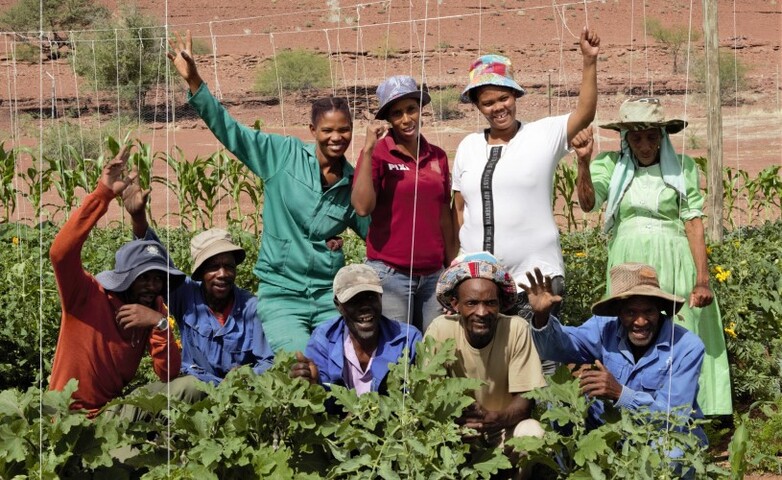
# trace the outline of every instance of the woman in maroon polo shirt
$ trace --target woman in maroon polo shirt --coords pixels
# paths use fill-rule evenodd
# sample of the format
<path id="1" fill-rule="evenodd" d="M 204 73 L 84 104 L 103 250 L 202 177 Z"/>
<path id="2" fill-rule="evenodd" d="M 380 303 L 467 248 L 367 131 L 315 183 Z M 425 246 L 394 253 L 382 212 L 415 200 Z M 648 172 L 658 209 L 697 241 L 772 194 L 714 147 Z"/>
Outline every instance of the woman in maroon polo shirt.
<path id="1" fill-rule="evenodd" d="M 442 149 L 429 143 L 420 133 L 421 108 L 431 101 L 429 94 L 419 89 L 411 76 L 394 76 L 385 80 L 376 90 L 380 106 L 375 118 L 383 122 L 372 122 L 367 129 L 367 140 L 358 162 L 354 179 L 351 202 L 359 216 L 373 215 L 367 238 L 367 263 L 376 270 L 383 284 L 384 293 L 382 299 L 383 314 L 389 318 L 411 323 L 423 331 L 442 310 L 435 297 L 436 284 L 443 267 L 455 256 L 450 200 L 450 176 L 447 156 Z"/>

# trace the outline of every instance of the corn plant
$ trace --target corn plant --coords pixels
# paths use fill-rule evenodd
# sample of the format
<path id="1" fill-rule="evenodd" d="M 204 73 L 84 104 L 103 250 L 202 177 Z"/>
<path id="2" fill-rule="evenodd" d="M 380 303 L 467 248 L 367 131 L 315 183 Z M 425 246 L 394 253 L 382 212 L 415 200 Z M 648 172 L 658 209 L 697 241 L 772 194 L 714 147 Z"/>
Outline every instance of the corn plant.
<path id="1" fill-rule="evenodd" d="M 573 164 L 569 164 L 565 162 L 560 162 L 555 172 L 554 181 L 554 189 L 555 193 L 552 199 L 552 209 L 555 213 L 555 215 L 563 217 L 567 223 L 567 231 L 571 233 L 577 226 L 574 214 L 574 208 L 575 202 L 572 198 L 576 188 L 577 168 Z M 563 200 L 564 210 L 560 213 L 556 213 L 556 204 L 558 197 Z"/>
<path id="2" fill-rule="evenodd" d="M 8 222 L 12 213 L 16 210 L 17 193 L 14 185 L 14 181 L 16 172 L 16 149 L 5 150 L 4 146 L 4 142 L 0 142 L 0 204 L 4 212 L 3 221 Z"/>

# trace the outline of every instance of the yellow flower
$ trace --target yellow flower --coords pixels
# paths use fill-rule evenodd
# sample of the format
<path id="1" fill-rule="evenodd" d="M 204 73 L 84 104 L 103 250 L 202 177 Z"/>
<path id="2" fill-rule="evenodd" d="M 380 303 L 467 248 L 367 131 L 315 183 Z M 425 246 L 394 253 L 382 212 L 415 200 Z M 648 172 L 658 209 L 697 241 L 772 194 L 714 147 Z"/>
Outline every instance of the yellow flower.
<path id="1" fill-rule="evenodd" d="M 738 240 L 734 240 L 733 243 L 734 247 L 737 248 L 740 246 L 740 241 Z"/>
<path id="2" fill-rule="evenodd" d="M 723 270 L 720 266 L 719 268 L 718 266 L 719 270 L 716 274 L 715 277 L 720 283 L 722 283 L 726 282 L 728 278 L 730 278 L 731 274 L 731 270 Z"/>
<path id="3" fill-rule="evenodd" d="M 738 337 L 735 331 L 735 326 L 736 326 L 735 322 L 730 322 L 728 326 L 724 328 L 724 332 L 729 336 L 734 339 Z"/>
<path id="4" fill-rule="evenodd" d="M 19 243 L 19 238 L 15 236 L 13 236 L 11 241 L 13 245 L 18 245 Z"/>
<path id="5" fill-rule="evenodd" d="M 707 246 L 706 249 L 706 254 L 710 256 L 712 254 L 713 250 L 713 248 L 709 246 Z"/>
<path id="6" fill-rule="evenodd" d="M 167 317 L 168 319 L 169 328 L 174 328 L 176 324 L 173 316 L 170 315 Z"/>
<path id="7" fill-rule="evenodd" d="M 181 341 L 180 339 L 176 339 L 175 342 L 178 348 L 181 350 L 182 346 Z"/>
<path id="8" fill-rule="evenodd" d="M 575 253 L 575 256 L 579 258 L 583 258 L 587 257 L 587 256 L 586 252 L 585 252 L 580 251 Z"/>

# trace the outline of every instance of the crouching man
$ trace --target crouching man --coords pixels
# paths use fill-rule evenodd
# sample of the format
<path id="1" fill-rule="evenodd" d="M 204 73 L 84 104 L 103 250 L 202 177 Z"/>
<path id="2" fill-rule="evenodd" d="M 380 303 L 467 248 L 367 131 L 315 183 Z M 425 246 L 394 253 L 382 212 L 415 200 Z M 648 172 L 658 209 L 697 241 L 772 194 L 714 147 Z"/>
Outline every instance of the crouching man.
<path id="1" fill-rule="evenodd" d="M 101 272 L 94 277 L 84 270 L 81 260 L 81 250 L 91 230 L 106 212 L 114 198 L 124 193 L 134 176 L 124 172 L 130 151 L 127 146 L 117 157 L 105 165 L 97 187 L 71 215 L 53 241 L 49 252 L 61 300 L 62 318 L 50 382 L 51 390 L 61 390 L 72 377 L 80 381 L 70 408 L 87 410 L 90 416 L 96 415 L 105 404 L 119 396 L 134 376 L 145 350 L 152 356 L 154 370 L 160 381 L 167 382 L 179 374 L 181 359 L 180 354 L 169 329 L 168 312 L 162 296 L 183 282 L 186 275 L 171 265 L 166 251 L 158 241 L 135 240 L 124 244 L 116 253 L 114 270 Z"/>
<path id="2" fill-rule="evenodd" d="M 539 423 L 531 417 L 533 402 L 523 397 L 523 393 L 547 385 L 542 373 L 540 360 L 530 336 L 530 328 L 527 321 L 517 316 L 507 316 L 500 313 L 516 303 L 516 285 L 509 272 L 488 253 L 466 255 L 462 261 L 445 270 L 440 277 L 437 287 L 437 297 L 441 304 L 455 311 L 456 315 L 446 315 L 436 318 L 425 333 L 440 343 L 448 339 L 454 339 L 457 360 L 446 368 L 450 376 L 480 379 L 485 383 L 474 393 L 475 402 L 464 411 L 460 423 L 477 431 L 481 440 L 493 445 L 502 445 L 506 439 L 523 436 L 543 436 L 544 432 Z"/>
<path id="3" fill-rule="evenodd" d="M 385 389 L 385 380 L 389 371 L 389 365 L 399 361 L 405 348 L 409 350 L 410 361 L 414 361 L 415 345 L 423 337 L 417 328 L 383 316 L 381 298 L 383 291 L 379 277 L 372 268 L 364 264 L 356 264 L 342 267 L 333 280 L 334 302 L 340 315 L 318 326 L 313 332 L 303 355 L 297 351 L 297 362 L 292 367 L 290 377 L 299 377 L 327 387 L 334 384 L 354 389 L 359 395 L 371 391 L 382 393 Z"/>
<path id="4" fill-rule="evenodd" d="M 549 312 L 560 298 L 552 293 L 551 280 L 536 269 L 534 276 L 528 272 L 530 287 L 525 287 L 534 311 L 533 338 L 541 357 L 565 363 L 594 364 L 595 369 L 583 371 L 580 377 L 581 392 L 599 400 L 592 405 L 589 420 L 593 427 L 603 423 L 604 402 L 610 402 L 617 407 L 627 409 L 647 407 L 652 411 L 664 412 L 681 408 L 693 418 L 703 418 L 697 403 L 698 380 L 704 356 L 704 346 L 699 337 L 673 322 L 672 317 L 683 305 L 684 299 L 660 290 L 656 271 L 651 266 L 635 263 L 627 263 L 613 267 L 610 272 L 610 295 L 592 306 L 594 316 L 579 327 L 562 326 Z M 706 437 L 701 427 L 691 429 L 706 444 Z"/>

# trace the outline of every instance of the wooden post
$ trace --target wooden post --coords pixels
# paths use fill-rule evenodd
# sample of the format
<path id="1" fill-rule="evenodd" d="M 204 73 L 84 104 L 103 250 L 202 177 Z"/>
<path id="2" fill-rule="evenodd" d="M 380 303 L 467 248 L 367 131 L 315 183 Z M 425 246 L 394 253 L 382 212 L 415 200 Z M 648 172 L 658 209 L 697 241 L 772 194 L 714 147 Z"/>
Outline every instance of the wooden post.
<path id="1" fill-rule="evenodd" d="M 723 159 L 722 125 L 719 70 L 719 58 L 718 15 L 717 0 L 703 0 L 703 15 L 706 69 L 707 125 L 708 193 L 706 204 L 709 215 L 706 230 L 707 237 L 713 242 L 721 244 L 723 237 L 723 185 L 722 181 Z"/>

